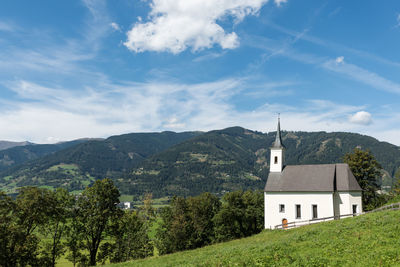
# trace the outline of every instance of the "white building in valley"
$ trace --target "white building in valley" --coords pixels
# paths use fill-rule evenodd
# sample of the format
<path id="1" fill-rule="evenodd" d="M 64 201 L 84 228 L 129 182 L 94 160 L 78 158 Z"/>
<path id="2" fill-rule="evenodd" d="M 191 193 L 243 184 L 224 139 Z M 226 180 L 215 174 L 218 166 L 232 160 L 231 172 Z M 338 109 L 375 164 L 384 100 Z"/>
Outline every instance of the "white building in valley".
<path id="1" fill-rule="evenodd" d="M 293 165 L 284 165 L 285 147 L 282 143 L 280 129 L 280 122 L 278 118 L 278 125 L 276 139 L 271 148 L 270 167 L 270 171 L 264 191 L 265 216 L 265 228 L 272 229 L 277 225 L 300 221 L 350 214 L 359 213 L 362 211 L 361 189 L 350 169 L 347 164 Z"/>

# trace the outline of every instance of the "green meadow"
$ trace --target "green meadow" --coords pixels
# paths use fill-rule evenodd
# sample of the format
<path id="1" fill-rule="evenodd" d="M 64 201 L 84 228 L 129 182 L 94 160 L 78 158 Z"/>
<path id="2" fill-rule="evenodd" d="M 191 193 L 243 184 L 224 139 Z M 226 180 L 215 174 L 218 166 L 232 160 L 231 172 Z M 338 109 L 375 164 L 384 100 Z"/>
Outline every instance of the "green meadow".
<path id="1" fill-rule="evenodd" d="M 311 225 L 289 230 L 266 230 L 259 234 L 246 238 L 209 246 L 194 250 L 181 252 L 163 256 L 156 256 L 151 258 L 118 264 L 106 265 L 111 267 L 158 266 L 400 266 L 400 211 L 383 211 L 350 218 Z"/>

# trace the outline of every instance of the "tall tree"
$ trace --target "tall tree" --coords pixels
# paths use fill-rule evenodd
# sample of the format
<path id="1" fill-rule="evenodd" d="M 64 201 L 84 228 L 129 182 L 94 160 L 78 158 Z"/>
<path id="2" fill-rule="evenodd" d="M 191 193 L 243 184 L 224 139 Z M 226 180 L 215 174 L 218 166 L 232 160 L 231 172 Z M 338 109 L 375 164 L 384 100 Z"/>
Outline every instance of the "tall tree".
<path id="1" fill-rule="evenodd" d="M 348 164 L 352 172 L 363 191 L 362 192 L 362 199 L 364 210 L 370 210 L 378 206 L 382 203 L 382 197 L 376 192 L 379 190 L 378 181 L 381 175 L 381 166 L 374 157 L 369 150 L 364 151 L 358 148 L 355 148 L 352 153 L 347 153 L 343 158 L 344 162 Z"/>
<path id="2" fill-rule="evenodd" d="M 66 244 L 69 252 L 66 258 L 71 262 L 72 262 L 74 267 L 75 267 L 78 262 L 83 262 L 85 258 L 81 251 L 84 248 L 82 232 L 83 232 L 82 226 L 78 217 L 79 215 L 79 211 L 74 198 L 73 202 L 73 206 L 69 213 L 69 224 L 67 225 Z"/>
<path id="3" fill-rule="evenodd" d="M 80 223 L 85 246 L 89 252 L 89 265 L 93 266 L 96 265 L 96 259 L 98 250 L 101 242 L 105 236 L 105 232 L 110 226 L 111 221 L 118 219 L 119 210 L 117 206 L 119 202 L 119 197 L 120 195 L 118 190 L 110 179 L 105 179 L 101 180 L 97 180 L 92 186 L 85 189 L 77 202 L 79 213 L 78 219 Z"/>
<path id="4" fill-rule="evenodd" d="M 157 239 L 157 243 L 156 244 L 160 254 L 165 254 L 188 249 L 193 248 L 191 242 L 191 236 L 193 232 L 193 224 L 188 211 L 188 205 L 186 199 L 181 197 L 174 197 L 171 201 L 170 206 L 162 209 L 160 215 L 162 221 L 156 235 Z"/>
<path id="5" fill-rule="evenodd" d="M 113 225 L 109 235 L 113 238 L 111 242 L 102 243 L 100 250 L 99 256 L 104 263 L 107 259 L 111 262 L 124 262 L 130 260 L 141 258 L 144 258 L 153 254 L 153 246 L 148 236 L 148 228 L 144 217 L 139 215 L 136 211 L 126 211 Z"/>
<path id="6" fill-rule="evenodd" d="M 8 196 L 4 192 L 0 192 L 0 266 L 16 266 L 20 256 L 21 249 L 18 247 L 21 241 L 25 241 L 24 238 L 24 234 L 21 227 L 18 226 L 16 220 L 16 205 L 14 201 Z"/>
<path id="7" fill-rule="evenodd" d="M 48 222 L 41 227 L 41 231 L 48 237 L 50 237 L 50 242 L 46 242 L 42 253 L 47 262 L 46 261 L 46 265 L 51 266 L 56 266 L 56 261 L 60 256 L 64 254 L 65 250 L 64 244 L 61 242 L 63 236 L 65 236 L 65 232 L 67 228 L 67 221 L 72 205 L 73 196 L 70 195 L 66 189 L 59 188 L 54 191 L 50 191 L 49 199 L 48 214 Z"/>
<path id="8" fill-rule="evenodd" d="M 39 227 L 44 225 L 48 221 L 49 211 L 51 209 L 50 192 L 49 190 L 32 187 L 22 188 L 15 201 L 14 201 L 3 193 L 0 193 L 0 228 L 1 242 L 0 265 L 5 266 L 10 266 L 43 265 L 38 257 L 39 251 L 39 239 L 35 232 Z"/>
<path id="9" fill-rule="evenodd" d="M 258 233 L 263 229 L 262 219 L 263 221 L 263 206 L 262 193 L 257 191 L 249 191 L 245 192 L 241 191 L 229 192 L 223 196 L 221 209 L 214 217 L 216 241 L 224 241 L 247 236 Z"/>
<path id="10" fill-rule="evenodd" d="M 205 245 L 211 244 L 215 239 L 215 233 L 214 229 L 215 225 L 213 218 L 218 212 L 221 204 L 218 198 L 210 193 L 204 193 L 200 195 L 195 197 L 191 197 L 187 199 L 189 215 L 191 219 L 193 226 L 193 231 L 191 237 L 191 242 L 194 247 L 201 247 Z"/>
<path id="11" fill-rule="evenodd" d="M 155 210 L 153 206 L 153 197 L 151 193 L 146 193 L 143 198 L 143 205 L 140 209 L 140 215 L 143 216 L 144 216 L 145 221 L 149 224 L 151 224 L 155 219 Z"/>
<path id="12" fill-rule="evenodd" d="M 392 180 L 392 194 L 395 196 L 400 195 L 400 168 L 398 168 L 394 175 L 393 179 Z"/>

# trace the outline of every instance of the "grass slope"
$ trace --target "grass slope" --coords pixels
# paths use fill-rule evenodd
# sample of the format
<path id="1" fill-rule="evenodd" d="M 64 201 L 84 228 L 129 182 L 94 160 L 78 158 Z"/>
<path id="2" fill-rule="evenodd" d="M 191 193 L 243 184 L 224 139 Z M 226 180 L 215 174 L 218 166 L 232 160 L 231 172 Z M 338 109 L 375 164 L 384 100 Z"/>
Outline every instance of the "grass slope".
<path id="1" fill-rule="evenodd" d="M 312 225 L 285 231 L 265 231 L 257 235 L 247 238 L 205 247 L 200 249 L 125 263 L 108 265 L 113 267 L 134 266 L 270 266 L 400 266 L 400 211 L 384 211 L 351 218 Z"/>

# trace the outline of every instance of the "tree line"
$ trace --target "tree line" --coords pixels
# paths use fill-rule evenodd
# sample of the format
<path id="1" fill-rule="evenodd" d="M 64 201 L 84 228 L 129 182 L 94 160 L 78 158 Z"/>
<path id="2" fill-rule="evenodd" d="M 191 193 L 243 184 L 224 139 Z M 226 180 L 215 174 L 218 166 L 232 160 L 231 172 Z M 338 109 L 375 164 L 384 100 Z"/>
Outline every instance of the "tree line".
<path id="1" fill-rule="evenodd" d="M 98 263 L 113 262 L 120 262 L 152 256 L 155 246 L 161 254 L 199 247 L 218 242 L 251 235 L 260 232 L 263 228 L 263 197 L 261 192 L 243 191 L 227 193 L 221 200 L 210 193 L 204 193 L 196 197 L 174 197 L 170 205 L 157 211 L 153 209 L 151 197 L 147 195 L 144 200 L 144 205 L 139 210 L 131 211 L 123 210 L 118 207 L 120 194 L 111 179 L 103 179 L 95 182 L 92 187 L 88 187 L 79 195 L 73 195 L 62 189 L 52 190 L 34 187 L 22 188 L 16 198 L 12 199 L 3 192 L 0 193 L 0 266 L 10 267 L 17 266 L 55 266 L 58 259 L 63 255 L 76 266 L 92 266 Z M 157 229 L 154 240 L 149 238 L 149 229 L 157 219 Z"/>
<path id="2" fill-rule="evenodd" d="M 147 235 L 148 223 L 147 217 L 139 211 L 123 211 L 117 207 L 120 195 L 118 190 L 110 179 L 97 180 L 92 187 L 88 187 L 78 196 L 74 196 L 63 189 L 51 190 L 34 187 L 23 187 L 15 200 L 7 196 L 4 192 L 0 192 L 0 266 L 10 267 L 17 266 L 55 266 L 57 260 L 63 255 L 76 266 L 92 266 L 99 262 L 120 262 L 152 255 L 153 248 Z"/>
<path id="3" fill-rule="evenodd" d="M 183 198 L 181 197 L 174 197 L 169 206 L 162 209 L 160 213 L 161 222 L 156 234 L 156 245 L 160 254 L 166 254 L 184 250 L 197 248 L 215 243 L 249 236 L 260 232 L 263 228 L 264 220 L 263 199 L 263 195 L 261 191 L 237 191 L 226 193 L 221 200 L 215 196 L 209 193 L 204 193 L 196 197 Z"/>

